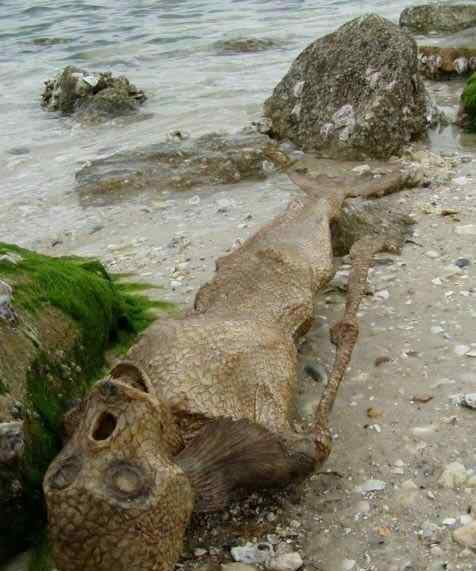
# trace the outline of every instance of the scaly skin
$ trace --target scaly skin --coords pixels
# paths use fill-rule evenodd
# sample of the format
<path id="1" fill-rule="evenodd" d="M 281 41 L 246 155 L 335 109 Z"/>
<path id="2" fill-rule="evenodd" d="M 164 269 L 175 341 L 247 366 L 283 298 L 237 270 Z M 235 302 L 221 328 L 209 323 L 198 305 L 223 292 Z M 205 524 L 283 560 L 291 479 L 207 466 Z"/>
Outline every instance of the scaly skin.
<path id="1" fill-rule="evenodd" d="M 315 423 L 307 434 L 293 434 L 290 419 L 297 381 L 296 339 L 311 327 L 315 296 L 327 286 L 334 274 L 330 226 L 338 217 L 344 200 L 357 192 L 321 180 L 319 184 L 296 174 L 291 177 L 308 195 L 291 203 L 285 213 L 259 231 L 238 250 L 218 261 L 215 278 L 198 291 L 194 310 L 182 319 L 160 319 L 128 353 L 128 361 L 115 367 L 108 378 L 98 383 L 86 400 L 65 419 L 70 439 L 45 476 L 44 488 L 48 507 L 50 536 L 56 564 L 61 571 L 137 570 L 171 570 L 181 554 L 183 538 L 192 510 L 210 511 L 223 508 L 235 489 L 282 485 L 311 473 L 328 458 L 331 448 L 328 418 L 358 335 L 357 315 L 373 254 L 385 247 L 384 240 L 362 239 L 351 250 L 353 266 L 344 318 L 332 330 L 332 339 L 337 348 L 335 364 L 316 413 Z M 395 181 L 358 189 L 358 196 L 380 195 L 395 190 Z"/>

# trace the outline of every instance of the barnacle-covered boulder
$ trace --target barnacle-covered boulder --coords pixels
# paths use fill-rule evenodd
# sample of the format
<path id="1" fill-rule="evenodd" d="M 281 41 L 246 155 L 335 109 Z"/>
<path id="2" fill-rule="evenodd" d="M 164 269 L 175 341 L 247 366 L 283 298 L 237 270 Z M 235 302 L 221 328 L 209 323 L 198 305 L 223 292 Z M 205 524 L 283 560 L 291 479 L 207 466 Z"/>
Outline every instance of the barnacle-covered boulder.
<path id="1" fill-rule="evenodd" d="M 415 41 L 396 25 L 376 14 L 351 20 L 334 32 L 313 42 L 299 55 L 264 106 L 264 114 L 268 118 L 270 134 L 279 139 L 288 139 L 306 151 L 317 151 L 321 156 L 340 159 L 386 158 L 399 153 L 408 142 L 422 136 L 435 118 L 431 102 L 417 71 L 417 47 Z"/>
<path id="2" fill-rule="evenodd" d="M 143 91 L 138 89 L 124 76 L 115 77 L 110 73 L 91 73 L 73 66 L 68 66 L 53 79 L 46 82 L 42 96 L 42 106 L 49 111 L 57 111 L 67 115 L 77 112 L 82 118 L 92 118 L 111 117 L 125 114 L 135 111 L 141 103 L 145 101 L 146 97 Z"/>

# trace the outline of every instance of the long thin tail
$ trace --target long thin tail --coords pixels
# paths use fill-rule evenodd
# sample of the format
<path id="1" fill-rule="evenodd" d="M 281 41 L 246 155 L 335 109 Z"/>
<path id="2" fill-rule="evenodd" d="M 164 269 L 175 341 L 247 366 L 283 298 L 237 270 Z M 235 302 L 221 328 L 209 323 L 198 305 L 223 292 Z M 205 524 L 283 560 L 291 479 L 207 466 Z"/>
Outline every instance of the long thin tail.
<path id="1" fill-rule="evenodd" d="M 348 288 L 348 294 L 343 319 L 333 326 L 331 330 L 331 339 L 336 348 L 335 362 L 326 387 L 317 409 L 315 422 L 320 429 L 328 429 L 329 419 L 337 394 L 338 390 L 351 359 L 352 352 L 357 340 L 359 332 L 357 313 L 367 286 L 368 271 L 375 254 L 383 249 L 385 245 L 384 240 L 367 237 L 355 243 L 351 250 L 352 268 Z"/>

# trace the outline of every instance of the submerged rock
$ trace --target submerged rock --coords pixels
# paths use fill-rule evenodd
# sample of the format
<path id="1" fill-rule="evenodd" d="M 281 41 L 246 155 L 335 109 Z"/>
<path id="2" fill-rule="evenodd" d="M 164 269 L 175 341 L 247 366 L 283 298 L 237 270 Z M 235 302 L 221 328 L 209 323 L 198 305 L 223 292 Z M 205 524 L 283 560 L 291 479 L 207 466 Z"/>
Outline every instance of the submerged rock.
<path id="1" fill-rule="evenodd" d="M 139 190 L 159 191 L 168 189 L 187 190 L 200 185 L 234 184 L 247 179 L 263 179 L 280 169 L 287 168 L 292 162 L 290 156 L 280 149 L 277 144 L 266 136 L 253 132 L 242 132 L 236 135 L 210 134 L 194 139 L 166 141 L 133 151 L 123 152 L 93 162 L 81 169 L 76 176 L 82 196 L 100 195 L 106 200 L 123 195 L 124 191 Z"/>
<path id="2" fill-rule="evenodd" d="M 420 73 L 428 79 L 437 80 L 445 80 L 467 75 L 476 70 L 476 48 L 459 48 L 432 46 L 419 46 L 418 65 Z"/>
<path id="3" fill-rule="evenodd" d="M 82 117 L 90 119 L 115 116 L 129 113 L 137 109 L 138 105 L 144 102 L 146 97 L 143 91 L 138 89 L 124 76 L 115 77 L 110 73 L 90 73 L 84 70 L 68 65 L 56 78 L 45 82 L 45 86 L 42 96 L 42 106 L 51 111 L 58 111 L 65 114 L 79 113 Z"/>
<path id="4" fill-rule="evenodd" d="M 406 8 L 402 13 L 400 17 L 400 26 L 416 33 L 425 34 L 433 32 L 457 32 L 471 27 L 476 26 L 476 5 L 472 4 L 451 4 L 436 3 L 415 6 Z"/>
<path id="5" fill-rule="evenodd" d="M 394 24 L 379 16 L 371 15 L 350 21 L 333 33 L 313 42 L 296 59 L 287 74 L 275 88 L 273 94 L 265 103 L 264 112 L 270 123 L 270 134 L 279 139 L 288 139 L 305 150 L 316 150 L 323 156 L 341 159 L 387 158 L 400 152 L 406 143 L 423 135 L 434 119 L 429 97 L 417 72 L 417 46 L 413 39 Z"/>
<path id="6" fill-rule="evenodd" d="M 279 47 L 279 43 L 275 40 L 267 38 L 236 38 L 234 39 L 229 39 L 220 41 L 215 43 L 215 48 L 220 52 L 226 54 L 251 53 L 260 52 Z"/>
<path id="7" fill-rule="evenodd" d="M 460 108 L 459 108 L 457 121 L 460 126 L 471 132 L 476 132 L 476 73 L 474 73 L 467 82 L 462 93 L 460 103 Z"/>

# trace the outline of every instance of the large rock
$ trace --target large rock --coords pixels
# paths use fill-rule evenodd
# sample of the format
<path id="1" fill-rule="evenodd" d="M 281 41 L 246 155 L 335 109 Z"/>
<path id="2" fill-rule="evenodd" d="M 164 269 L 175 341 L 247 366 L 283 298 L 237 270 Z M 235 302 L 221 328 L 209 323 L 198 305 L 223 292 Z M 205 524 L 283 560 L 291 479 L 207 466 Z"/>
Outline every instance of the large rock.
<path id="1" fill-rule="evenodd" d="M 417 46 L 413 39 L 392 23 L 379 16 L 369 15 L 349 22 L 333 33 L 315 41 L 300 54 L 264 106 L 265 115 L 269 121 L 271 135 L 281 139 L 289 139 L 306 150 L 316 150 L 323 156 L 334 158 L 364 159 L 370 157 L 385 159 L 400 152 L 406 143 L 423 135 L 433 119 L 431 102 L 417 73 Z"/>
<path id="2" fill-rule="evenodd" d="M 144 92 L 138 89 L 123 76 L 113 77 L 111 73 L 90 73 L 84 70 L 68 65 L 56 78 L 45 82 L 45 86 L 42 96 L 42 104 L 47 110 L 60 112 L 64 114 L 71 114 L 78 111 L 82 118 L 91 119 L 97 119 L 126 114 L 136 110 L 139 104 L 143 103 L 146 98 Z"/>
<path id="3" fill-rule="evenodd" d="M 433 32 L 438 32 L 443 33 L 460 31 L 471 27 L 476 26 L 476 4 L 450 4 L 434 3 L 405 8 L 400 17 L 400 25 L 405 28 L 415 33 L 426 34 Z"/>

